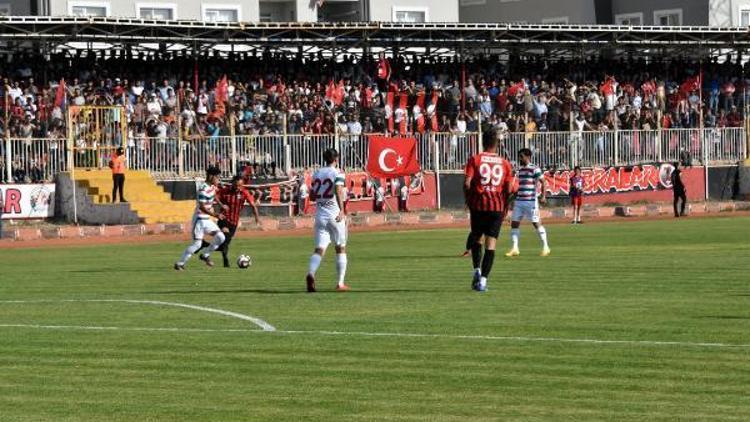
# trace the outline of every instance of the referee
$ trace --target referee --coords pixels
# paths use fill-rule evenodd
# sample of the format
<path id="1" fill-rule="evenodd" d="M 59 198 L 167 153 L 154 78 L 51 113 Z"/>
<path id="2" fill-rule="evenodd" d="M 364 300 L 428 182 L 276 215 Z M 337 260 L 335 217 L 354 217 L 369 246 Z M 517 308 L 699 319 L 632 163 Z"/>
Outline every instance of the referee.
<path id="1" fill-rule="evenodd" d="M 217 249 L 222 252 L 224 268 L 229 268 L 230 264 L 228 256 L 228 249 L 234 235 L 238 227 L 240 215 L 246 201 L 252 209 L 256 224 L 259 224 L 259 216 L 258 209 L 255 203 L 255 199 L 251 193 L 244 188 L 243 184 L 243 180 L 241 176 L 234 176 L 231 185 L 223 187 L 217 194 L 217 198 L 224 207 L 223 216 L 218 222 L 218 226 L 225 235 L 226 239 L 222 245 Z M 207 247 L 209 243 L 204 241 L 201 248 Z"/>

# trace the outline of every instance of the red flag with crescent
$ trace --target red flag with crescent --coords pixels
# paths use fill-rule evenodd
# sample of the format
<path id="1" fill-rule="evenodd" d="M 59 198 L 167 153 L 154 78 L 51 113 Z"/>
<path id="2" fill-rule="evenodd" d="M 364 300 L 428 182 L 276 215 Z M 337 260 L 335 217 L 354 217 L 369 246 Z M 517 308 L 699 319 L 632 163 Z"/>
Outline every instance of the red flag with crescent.
<path id="1" fill-rule="evenodd" d="M 417 153 L 416 138 L 397 138 L 381 136 L 371 136 L 369 139 L 369 157 L 367 165 L 367 170 L 373 178 L 390 178 L 413 175 L 421 171 Z"/>

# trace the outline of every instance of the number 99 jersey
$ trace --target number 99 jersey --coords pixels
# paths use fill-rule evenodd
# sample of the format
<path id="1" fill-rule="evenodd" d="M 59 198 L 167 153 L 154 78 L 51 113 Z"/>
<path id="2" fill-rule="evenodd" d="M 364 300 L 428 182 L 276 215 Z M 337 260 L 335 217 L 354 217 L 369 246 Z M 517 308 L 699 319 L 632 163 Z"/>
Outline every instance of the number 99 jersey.
<path id="1" fill-rule="evenodd" d="M 313 175 L 310 193 L 311 198 L 316 202 L 316 219 L 335 218 L 341 212 L 336 196 L 336 186 L 345 186 L 345 175 L 336 168 L 329 166 L 318 169 Z"/>
<path id="2" fill-rule="evenodd" d="M 513 181 L 512 168 L 509 162 L 496 154 L 486 152 L 475 155 L 468 160 L 465 169 L 465 176 L 471 180 L 467 204 L 472 211 L 502 212 L 505 207 L 505 191 Z"/>

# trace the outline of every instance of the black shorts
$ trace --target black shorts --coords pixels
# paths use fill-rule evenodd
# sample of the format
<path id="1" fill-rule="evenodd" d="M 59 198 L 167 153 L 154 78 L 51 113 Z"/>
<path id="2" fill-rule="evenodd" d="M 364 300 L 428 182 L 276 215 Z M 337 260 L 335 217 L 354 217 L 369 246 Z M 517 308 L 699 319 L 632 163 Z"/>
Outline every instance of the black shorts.
<path id="1" fill-rule="evenodd" d="M 503 214 L 500 212 L 484 211 L 476 211 L 472 210 L 470 213 L 471 231 L 475 236 L 483 235 L 488 237 L 497 238 L 499 237 L 501 227 L 503 218 Z"/>
<path id="2" fill-rule="evenodd" d="M 237 227 L 229 222 L 225 219 L 221 219 L 223 220 L 219 220 L 217 224 L 220 229 L 224 232 L 227 238 L 232 238 L 235 234 Z M 224 231 L 225 227 L 228 231 Z"/>

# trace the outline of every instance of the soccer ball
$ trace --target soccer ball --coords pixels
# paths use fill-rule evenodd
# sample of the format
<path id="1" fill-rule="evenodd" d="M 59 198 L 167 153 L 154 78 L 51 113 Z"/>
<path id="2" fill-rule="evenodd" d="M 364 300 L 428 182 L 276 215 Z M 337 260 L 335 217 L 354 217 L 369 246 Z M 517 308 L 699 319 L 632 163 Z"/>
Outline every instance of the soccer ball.
<path id="1" fill-rule="evenodd" d="M 243 254 L 238 257 L 237 262 L 237 266 L 242 269 L 246 269 L 253 264 L 250 257 L 246 255 Z"/>

